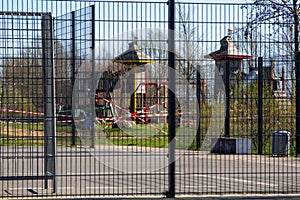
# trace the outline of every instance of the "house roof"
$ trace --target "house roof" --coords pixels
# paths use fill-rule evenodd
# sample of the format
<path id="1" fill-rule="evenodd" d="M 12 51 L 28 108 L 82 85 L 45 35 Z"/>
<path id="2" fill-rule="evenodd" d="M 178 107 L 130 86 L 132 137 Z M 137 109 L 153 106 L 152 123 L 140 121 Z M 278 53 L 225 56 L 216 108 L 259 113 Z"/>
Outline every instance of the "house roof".
<path id="1" fill-rule="evenodd" d="M 228 59 L 234 60 L 245 59 L 251 59 L 252 57 L 252 56 L 237 49 L 235 45 L 232 40 L 232 37 L 230 36 L 226 36 L 220 41 L 221 45 L 220 49 L 205 56 L 205 58 L 211 58 L 215 60 Z"/>
<path id="2" fill-rule="evenodd" d="M 134 42 L 129 43 L 129 48 L 124 52 L 116 57 L 113 61 L 113 62 L 117 63 L 121 63 L 127 65 L 131 65 L 135 64 L 137 65 L 141 65 L 149 63 L 154 63 L 154 60 L 150 59 L 150 57 L 144 53 L 139 49 L 136 41 L 132 41 Z"/>

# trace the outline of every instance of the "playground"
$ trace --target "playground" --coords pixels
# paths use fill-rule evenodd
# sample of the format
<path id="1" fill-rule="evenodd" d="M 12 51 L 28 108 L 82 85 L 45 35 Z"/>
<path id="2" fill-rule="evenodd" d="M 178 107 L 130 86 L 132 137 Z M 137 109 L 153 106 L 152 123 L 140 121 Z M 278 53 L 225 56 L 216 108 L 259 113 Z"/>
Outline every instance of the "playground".
<path id="1" fill-rule="evenodd" d="M 163 197 L 186 196 L 260 194 L 299 194 L 300 112 L 299 68 L 300 62 L 300 53 L 295 51 L 298 43 L 292 40 L 294 23 L 281 21 L 293 19 L 283 11 L 287 4 L 266 5 L 229 3 L 169 2 L 78 1 L 43 1 L 16 8 L 7 2 L 7 7 L 0 6 L 0 77 L 0 197 L 5 198 L 82 198 L 148 196 Z M 254 16 L 267 16 L 279 12 L 283 15 L 259 19 Z M 283 6 L 275 12 L 273 6 Z"/>

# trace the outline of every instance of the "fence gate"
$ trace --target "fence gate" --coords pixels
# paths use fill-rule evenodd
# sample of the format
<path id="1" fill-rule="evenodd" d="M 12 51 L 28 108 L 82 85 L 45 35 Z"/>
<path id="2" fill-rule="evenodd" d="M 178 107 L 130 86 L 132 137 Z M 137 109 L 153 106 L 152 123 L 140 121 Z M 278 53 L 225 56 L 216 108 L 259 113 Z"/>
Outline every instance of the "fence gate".
<path id="1" fill-rule="evenodd" d="M 51 14 L 44 13 L 0 12 L 0 26 L 1 36 L 0 41 L 1 73 L 1 81 L 0 92 L 1 96 L 0 105 L 0 159 L 0 178 L 3 192 L 3 195 L 26 196 L 34 194 L 38 194 L 40 190 L 51 192 L 55 192 L 55 113 L 53 68 L 53 33 L 52 18 Z M 52 186 L 47 185 L 49 180 L 52 180 Z"/>

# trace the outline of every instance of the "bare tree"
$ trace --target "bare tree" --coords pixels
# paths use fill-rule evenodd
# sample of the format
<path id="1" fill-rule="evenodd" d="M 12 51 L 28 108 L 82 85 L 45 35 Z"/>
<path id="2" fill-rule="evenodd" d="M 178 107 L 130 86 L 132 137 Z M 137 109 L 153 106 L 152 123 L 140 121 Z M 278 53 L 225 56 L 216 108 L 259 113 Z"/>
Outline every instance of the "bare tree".
<path id="1" fill-rule="evenodd" d="M 29 107 L 25 109 L 32 110 L 36 109 L 39 111 L 43 111 L 43 99 L 42 76 L 42 49 L 39 43 L 37 42 L 32 45 L 34 46 L 29 46 L 20 52 L 19 55 L 16 54 L 10 58 L 6 58 L 2 62 L 3 68 L 1 85 L 2 83 L 1 93 L 2 103 L 4 100 L 4 98 L 15 98 L 18 103 L 17 106 L 22 107 L 21 104 L 25 106 L 21 109 L 24 109 L 26 105 Z M 20 103 L 23 101 L 28 103 Z"/>
<path id="2" fill-rule="evenodd" d="M 180 69 L 180 73 L 182 73 L 187 80 L 189 82 L 196 77 L 196 64 L 195 60 L 199 60 L 196 58 L 198 58 L 202 49 L 199 42 L 196 41 L 200 41 L 202 36 L 198 36 L 198 31 L 199 27 L 198 27 L 193 23 L 191 23 L 195 14 L 196 11 L 194 6 L 187 5 L 178 3 L 177 10 L 178 15 L 179 23 L 178 29 L 181 34 L 179 39 L 183 39 L 184 43 L 183 42 L 182 51 L 181 53 L 185 54 L 179 56 L 183 56 L 183 60 L 180 60 L 179 65 Z"/>
<path id="3" fill-rule="evenodd" d="M 247 26 L 243 29 L 245 40 L 250 43 L 251 52 L 253 56 L 267 56 L 276 59 L 285 60 L 282 64 L 289 70 L 288 74 L 293 80 L 295 76 L 295 71 L 294 66 L 290 60 L 295 60 L 296 53 L 299 51 L 299 12 L 300 6 L 298 0 L 256 0 L 250 8 L 248 6 L 244 6 L 245 9 L 249 10 Z M 291 92 L 294 95 L 294 84 L 292 81 Z M 259 43 L 256 41 L 266 41 Z M 281 71 L 281 68 L 276 70 Z"/>
<path id="4" fill-rule="evenodd" d="M 251 26 L 267 21 L 273 22 L 273 28 L 274 26 L 273 32 L 274 34 L 278 33 L 279 34 L 286 39 L 293 42 L 294 45 L 293 50 L 295 53 L 299 51 L 299 11 L 300 5 L 298 4 L 298 0 L 257 0 L 253 3 L 257 6 L 255 12 L 254 18 L 250 21 L 249 25 Z M 281 29 L 288 30 L 288 32 L 282 32 Z M 291 37 L 291 33 L 293 33 L 293 37 Z"/>

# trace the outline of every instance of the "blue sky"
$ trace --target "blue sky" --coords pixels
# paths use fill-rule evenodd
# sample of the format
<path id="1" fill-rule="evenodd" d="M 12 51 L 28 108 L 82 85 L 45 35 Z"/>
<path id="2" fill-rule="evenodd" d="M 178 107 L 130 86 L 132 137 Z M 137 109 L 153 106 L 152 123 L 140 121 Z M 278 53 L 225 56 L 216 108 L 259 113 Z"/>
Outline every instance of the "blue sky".
<path id="1" fill-rule="evenodd" d="M 129 1 L 112 1 L 104 3 L 100 1 L 80 1 L 76 0 L 71 1 L 67 0 L 62 1 L 44 0 L 2 0 L 0 3 L 0 11 L 36 12 L 51 12 L 54 17 L 55 17 L 95 4 L 96 6 L 96 40 L 100 41 L 107 40 L 118 35 L 137 29 L 148 28 L 160 28 L 167 29 L 167 24 L 168 8 L 166 4 L 167 0 L 158 0 L 155 4 L 147 0 L 140 1 L 134 0 L 139 3 L 133 3 Z M 250 0 L 197 0 L 192 1 L 188 0 L 181 0 L 178 2 L 183 2 L 208 3 L 204 7 L 198 6 L 191 20 L 198 32 L 196 34 L 199 39 L 201 39 L 201 44 L 203 48 L 203 54 L 206 54 L 218 49 L 220 47 L 219 40 L 227 35 L 227 29 L 233 29 L 234 31 L 244 26 L 246 21 L 245 18 L 247 12 L 238 6 L 223 6 L 222 3 L 239 3 L 254 2 Z M 233 36 L 234 40 L 237 39 L 235 34 Z M 1 42 L 0 40 L 1 46 L 6 46 Z M 130 34 L 129 40 L 133 38 Z M 123 48 L 127 48 L 126 44 Z M 139 21 L 134 21 L 138 19 Z"/>
<path id="2" fill-rule="evenodd" d="M 115 36 L 135 29 L 150 28 L 167 28 L 167 22 L 157 23 L 155 22 L 160 20 L 167 21 L 168 9 L 166 5 L 167 0 L 157 1 L 162 3 L 155 4 L 148 0 L 140 1 L 141 3 L 127 3 L 131 1 L 124 1 L 124 4 L 119 4 L 115 1 L 111 1 L 108 3 L 98 3 L 101 1 L 96 1 L 96 20 L 98 20 L 96 27 L 96 39 L 108 39 Z M 202 39 L 207 39 L 217 41 L 227 34 L 227 29 L 234 29 L 239 27 L 238 22 L 242 22 L 244 14 L 240 11 L 239 6 L 231 7 L 219 5 L 217 6 L 208 5 L 195 11 L 195 16 L 190 20 L 199 21 L 203 21 L 194 26 L 201 31 L 201 37 L 205 37 Z M 67 0 L 63 1 L 29 0 L 3 0 L 0 4 L 0 11 L 38 12 L 51 12 L 54 17 L 56 17 L 93 4 L 95 3 L 91 1 L 71 1 Z M 213 1 L 213 3 L 240 3 L 251 2 L 248 0 L 220 0 L 216 1 Z M 180 2 L 211 3 L 211 0 L 196 0 L 192 1 L 186 0 L 180 0 Z M 146 20 L 151 20 L 147 23 L 139 22 L 133 22 L 137 19 Z M 122 23 L 116 22 L 116 20 L 125 20 L 128 22 Z M 211 24 L 205 24 L 206 22 Z"/>
<path id="3" fill-rule="evenodd" d="M 16 11 L 27 12 L 25 11 L 34 12 L 52 12 L 55 17 L 61 13 L 66 13 L 63 11 L 75 10 L 81 7 L 87 6 L 94 3 L 93 2 L 92 0 L 81 0 L 83 1 L 75 0 L 64 0 L 60 1 L 48 0 L 2 0 L 2 3 L 0 3 L 0 10 L 3 11 Z M 187 0 L 180 0 L 176 2 L 182 2 L 205 3 L 240 3 L 253 2 L 253 0 L 217 0 L 213 1 L 209 0 L 193 0 L 195 1 Z M 132 2 L 129 0 L 117 0 L 120 2 Z M 154 1 L 146 0 L 142 0 L 138 2 L 152 2 Z M 167 0 L 158 0 L 155 2 L 167 2 Z M 111 2 L 116 2 L 118 1 L 111 0 Z M 95 2 L 99 2 L 101 1 L 97 1 Z"/>

